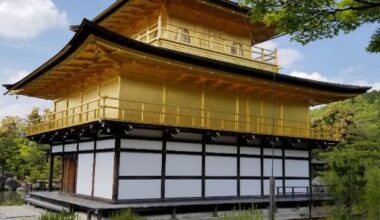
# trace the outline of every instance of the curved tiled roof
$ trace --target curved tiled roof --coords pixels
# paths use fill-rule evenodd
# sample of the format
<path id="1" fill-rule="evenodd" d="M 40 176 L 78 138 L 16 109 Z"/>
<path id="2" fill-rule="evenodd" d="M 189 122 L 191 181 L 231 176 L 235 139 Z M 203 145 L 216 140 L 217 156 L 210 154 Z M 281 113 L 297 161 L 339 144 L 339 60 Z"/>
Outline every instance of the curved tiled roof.
<path id="1" fill-rule="evenodd" d="M 12 85 L 4 85 L 9 91 L 21 89 L 25 85 L 41 76 L 68 57 L 80 47 L 83 42 L 87 39 L 90 34 L 127 48 L 153 55 L 186 63 L 206 68 L 210 68 L 221 71 L 248 76 L 269 81 L 273 80 L 273 76 L 275 76 L 277 82 L 325 91 L 338 93 L 351 94 L 358 94 L 363 93 L 370 89 L 370 87 L 366 87 L 340 84 L 318 81 L 295 77 L 271 72 L 253 68 L 194 55 L 163 48 L 157 47 L 128 38 L 99 26 L 92 22 L 84 19 L 78 31 L 68 44 L 56 55 L 47 62 L 27 76 L 18 82 Z"/>

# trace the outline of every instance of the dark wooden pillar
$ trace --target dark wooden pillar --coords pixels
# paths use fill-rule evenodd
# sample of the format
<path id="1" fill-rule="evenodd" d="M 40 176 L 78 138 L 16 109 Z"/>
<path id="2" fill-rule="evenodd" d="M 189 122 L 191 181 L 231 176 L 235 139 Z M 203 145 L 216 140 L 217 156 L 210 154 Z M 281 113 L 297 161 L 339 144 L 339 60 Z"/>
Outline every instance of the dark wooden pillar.
<path id="1" fill-rule="evenodd" d="M 118 198 L 119 178 L 120 160 L 120 147 L 121 143 L 120 136 L 115 136 L 115 140 L 114 157 L 114 170 L 113 181 L 113 185 L 112 200 L 117 202 Z"/>
<path id="2" fill-rule="evenodd" d="M 282 187 L 283 185 L 282 192 L 281 192 L 284 196 L 286 192 L 286 172 L 285 165 L 286 167 L 285 154 L 285 147 L 283 143 L 282 148 Z M 278 190 L 277 191 L 278 193 Z"/>
<path id="3" fill-rule="evenodd" d="M 54 156 L 52 150 L 52 145 L 50 145 L 49 160 L 50 160 L 49 163 L 49 172 L 48 187 L 48 191 L 52 191 L 53 189 L 53 183 L 54 167 Z"/>
<path id="4" fill-rule="evenodd" d="M 62 154 L 61 161 L 61 191 L 64 191 L 65 186 L 64 185 L 64 179 L 65 175 L 64 177 L 65 163 L 64 153 L 65 151 L 65 142 L 63 142 L 62 145 L 62 152 L 61 156 Z"/>
<path id="5" fill-rule="evenodd" d="M 206 166 L 206 139 L 205 135 L 202 135 L 202 181 L 202 187 L 201 191 L 202 195 L 202 198 L 206 198 Z"/>
<path id="6" fill-rule="evenodd" d="M 164 129 L 162 139 L 162 152 L 161 169 L 161 199 L 165 199 L 165 194 L 166 186 L 165 188 L 166 180 L 166 156 L 167 152 L 166 148 L 168 136 L 169 135 Z"/>
<path id="7" fill-rule="evenodd" d="M 312 215 L 313 201 L 313 191 L 312 184 L 313 176 L 312 159 L 312 148 L 309 144 L 308 157 L 309 155 L 309 188 L 308 192 L 310 197 L 309 206 L 309 218 L 312 219 Z"/>
<path id="8" fill-rule="evenodd" d="M 237 196 L 240 197 L 241 195 L 241 185 L 240 187 L 241 179 L 241 174 L 239 173 L 241 173 L 240 169 L 241 171 L 240 162 L 241 161 L 240 150 L 241 146 L 239 137 L 237 135 L 236 139 L 237 137 L 237 143 L 236 141 L 237 147 Z"/>
<path id="9" fill-rule="evenodd" d="M 96 134 L 93 139 L 94 148 L 93 153 L 94 151 L 93 155 L 93 159 L 92 176 L 91 193 L 91 197 L 95 196 L 94 195 L 95 178 L 96 164 L 96 155 L 97 147 L 97 143 L 98 139 Z"/>
<path id="10" fill-rule="evenodd" d="M 264 194 L 264 157 L 263 159 L 264 155 L 264 150 L 263 146 L 260 146 L 260 176 L 261 192 L 262 197 Z"/>

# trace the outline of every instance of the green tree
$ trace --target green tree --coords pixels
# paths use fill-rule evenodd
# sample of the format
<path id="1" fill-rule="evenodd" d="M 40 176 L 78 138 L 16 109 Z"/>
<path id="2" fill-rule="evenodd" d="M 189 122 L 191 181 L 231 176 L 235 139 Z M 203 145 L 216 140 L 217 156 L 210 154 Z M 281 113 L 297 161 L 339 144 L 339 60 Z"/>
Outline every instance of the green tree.
<path id="1" fill-rule="evenodd" d="M 29 141 L 24 135 L 27 126 L 28 125 L 42 121 L 42 118 L 50 114 L 50 110 L 45 110 L 42 117 L 40 114 L 38 108 L 34 108 L 27 117 L 27 121 L 18 117 L 5 117 L 1 120 L 0 127 L 0 166 L 2 174 L 6 171 L 11 173 L 16 176 L 23 178 L 28 177 L 30 181 L 48 177 L 49 169 L 47 158 L 47 154 L 48 146 Z M 57 161 L 55 169 L 56 178 L 59 174 L 60 163 Z"/>
<path id="2" fill-rule="evenodd" d="M 357 214 L 361 215 L 367 219 L 378 219 L 379 215 L 378 208 L 380 204 L 380 193 L 378 189 L 380 182 L 380 130 L 379 115 L 380 91 L 375 91 L 353 98 L 355 99 L 330 104 L 316 110 L 312 111 L 311 115 L 314 119 L 315 126 L 320 126 L 329 125 L 337 123 L 343 136 L 342 140 L 338 145 L 328 149 L 324 152 L 319 152 L 319 159 L 326 161 L 329 169 L 321 174 L 326 183 L 331 186 L 330 192 L 335 201 L 336 208 L 334 212 L 337 218 L 344 219 L 348 219 L 353 215 Z"/>
<path id="3" fill-rule="evenodd" d="M 23 133 L 25 129 L 26 125 L 21 118 L 17 117 L 15 117 L 7 116 L 3 118 L 0 123 L 0 137 L 4 137 L 15 138 L 22 136 Z"/>
<path id="4" fill-rule="evenodd" d="M 27 117 L 27 118 L 29 125 L 31 125 L 41 122 L 42 118 L 40 114 L 39 113 L 39 108 L 35 107 L 34 107 L 31 112 Z"/>
<path id="5" fill-rule="evenodd" d="M 380 189 L 379 191 L 380 185 L 380 168 L 378 167 L 371 167 L 366 171 L 366 176 L 367 186 L 364 191 L 364 208 L 366 209 L 367 215 L 367 219 L 373 220 L 377 220 L 380 219 Z"/>
<path id="6" fill-rule="evenodd" d="M 267 25 L 276 27 L 279 33 L 289 34 L 293 40 L 305 44 L 317 40 L 325 38 L 331 38 L 342 32 L 347 33 L 355 30 L 360 26 L 367 23 L 378 23 L 380 20 L 380 0 L 343 0 L 339 1 L 333 0 L 267 0 L 239 0 L 240 3 L 251 8 L 251 17 L 253 22 L 264 21 Z M 368 43 L 367 51 L 375 53 L 380 53 L 380 28 L 375 31 Z"/>
<path id="7" fill-rule="evenodd" d="M 10 165 L 15 158 L 16 154 L 17 156 L 18 150 L 17 145 L 12 138 L 5 137 L 1 137 L 3 138 L 0 138 L 0 161 L 1 173 L 3 176 L 6 170 Z"/>

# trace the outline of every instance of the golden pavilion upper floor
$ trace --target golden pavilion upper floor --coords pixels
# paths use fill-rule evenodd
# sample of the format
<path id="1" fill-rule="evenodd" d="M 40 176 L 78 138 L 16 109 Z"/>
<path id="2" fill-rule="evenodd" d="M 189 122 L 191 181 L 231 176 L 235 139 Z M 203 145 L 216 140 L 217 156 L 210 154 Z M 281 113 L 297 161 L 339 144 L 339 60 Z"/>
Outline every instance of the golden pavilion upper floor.
<path id="1" fill-rule="evenodd" d="M 94 19 L 93 22 L 98 25 L 121 35 L 158 47 L 167 48 L 173 50 L 246 66 L 276 72 L 278 72 L 278 58 L 277 49 L 270 50 L 254 46 L 257 44 L 277 36 L 274 27 L 270 27 L 260 23 L 251 24 L 250 20 L 247 14 L 247 9 L 240 7 L 236 4 L 228 1 L 178 0 L 174 1 L 162 0 L 131 0 L 127 1 L 119 0 L 112 6 Z M 72 28 L 77 31 L 78 27 Z"/>
<path id="2" fill-rule="evenodd" d="M 157 47 L 125 37 L 85 20 L 72 40 L 61 52 L 28 76 L 15 84 L 6 86 L 10 94 L 26 95 L 54 101 L 54 113 L 43 120 L 32 124 L 29 128 L 28 135 L 32 136 L 61 130 L 99 121 L 112 121 L 151 125 L 268 135 L 287 137 L 335 141 L 339 139 L 339 130 L 333 126 L 329 127 L 312 127 L 309 116 L 309 107 L 315 105 L 346 99 L 366 91 L 369 88 L 320 82 L 298 78 L 217 60 Z"/>

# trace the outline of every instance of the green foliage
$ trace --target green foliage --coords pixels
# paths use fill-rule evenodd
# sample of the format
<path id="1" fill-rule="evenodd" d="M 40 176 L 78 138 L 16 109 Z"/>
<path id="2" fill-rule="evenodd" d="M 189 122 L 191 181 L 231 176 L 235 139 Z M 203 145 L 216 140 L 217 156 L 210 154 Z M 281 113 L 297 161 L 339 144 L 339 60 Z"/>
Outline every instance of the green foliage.
<path id="1" fill-rule="evenodd" d="M 354 216 L 366 216 L 366 219 L 379 219 L 380 195 L 379 187 L 380 181 L 380 95 L 380 91 L 374 91 L 349 100 L 330 104 L 318 109 L 314 110 L 311 114 L 317 126 L 338 122 L 343 139 L 339 144 L 324 152 L 319 152 L 318 157 L 322 160 L 326 161 L 329 169 L 321 174 L 323 178 L 330 187 L 330 192 L 335 201 L 335 208 L 334 212 L 336 219 L 350 219 Z"/>
<path id="2" fill-rule="evenodd" d="M 286 1 L 270 0 L 238 0 L 242 4 L 252 8 L 251 13 L 252 22 L 259 22 L 264 21 L 267 25 L 276 27 L 279 33 L 285 33 L 290 35 L 292 39 L 304 44 L 317 40 L 325 38 L 331 38 L 342 32 L 347 33 L 355 30 L 360 26 L 367 23 L 378 23 L 380 20 L 380 1 L 376 0 L 344 0 L 340 1 L 332 0 L 290 0 Z M 374 53 L 380 52 L 380 32 L 378 29 L 373 35 L 367 50 Z"/>
<path id="3" fill-rule="evenodd" d="M 222 217 L 223 220 L 263 220 L 265 219 L 263 214 L 262 211 L 257 209 L 253 206 L 251 207 L 253 208 L 246 210 L 235 210 L 228 212 L 224 213 Z"/>
<path id="4" fill-rule="evenodd" d="M 12 162 L 15 158 L 17 154 L 17 146 L 15 142 L 12 138 L 6 137 L 4 138 L 0 138 L 0 160 L 1 172 L 3 175 L 7 168 L 11 166 Z"/>
<path id="5" fill-rule="evenodd" d="M 143 220 L 143 218 L 138 216 L 130 209 L 125 209 L 114 213 L 110 216 L 110 220 Z"/>
<path id="6" fill-rule="evenodd" d="M 39 115 L 39 109 L 35 107 L 27 118 L 29 120 L 24 120 L 18 117 L 5 117 L 0 123 L 0 167 L 2 172 L 8 172 L 22 179 L 27 177 L 29 181 L 34 181 L 40 179 L 47 179 L 49 171 L 47 153 L 48 149 L 48 146 L 35 143 L 30 141 L 24 137 L 25 131 L 28 124 L 41 120 L 42 116 Z M 54 169 L 55 178 L 60 176 L 60 163 L 56 161 Z M 49 112 L 45 110 L 44 115 L 48 114 Z"/>
<path id="7" fill-rule="evenodd" d="M 364 191 L 364 207 L 366 210 L 367 215 L 367 219 L 372 220 L 376 220 L 380 219 L 380 168 L 378 167 L 370 167 L 367 171 L 365 176 L 367 183 L 367 185 Z"/>
<path id="8" fill-rule="evenodd" d="M 6 137 L 11 138 L 16 138 L 22 136 L 24 132 L 26 125 L 21 118 L 17 117 L 16 117 L 7 116 L 3 118 L 0 123 L 0 137 L 2 138 Z"/>
<path id="9" fill-rule="evenodd" d="M 48 212 L 43 214 L 42 214 L 39 219 L 40 220 L 78 220 L 79 218 L 73 214 L 67 213 L 58 213 Z"/>

